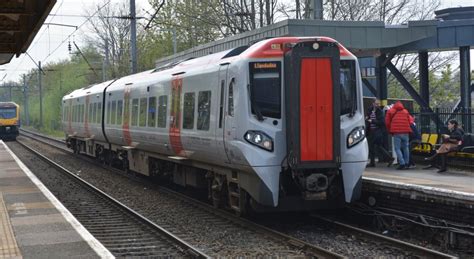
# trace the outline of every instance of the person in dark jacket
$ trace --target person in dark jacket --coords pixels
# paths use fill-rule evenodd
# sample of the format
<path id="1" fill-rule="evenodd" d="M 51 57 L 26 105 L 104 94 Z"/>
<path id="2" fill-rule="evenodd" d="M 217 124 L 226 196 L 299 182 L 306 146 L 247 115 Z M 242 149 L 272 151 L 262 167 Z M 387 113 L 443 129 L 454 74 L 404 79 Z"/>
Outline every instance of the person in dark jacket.
<path id="1" fill-rule="evenodd" d="M 410 115 L 401 102 L 397 101 L 393 106 L 387 113 L 385 119 L 385 123 L 389 133 L 393 135 L 395 152 L 396 152 L 399 163 L 397 170 L 401 170 L 408 169 L 409 165 L 409 135 L 412 131 L 410 125 Z"/>
<path id="2" fill-rule="evenodd" d="M 383 140 L 385 133 L 384 113 L 380 106 L 380 100 L 376 99 L 370 107 L 369 107 L 366 118 L 367 132 L 367 136 L 369 144 L 369 154 L 370 160 L 369 167 L 375 167 L 375 156 L 378 156 L 379 161 L 387 161 L 389 166 L 393 163 L 394 159 L 390 155 L 388 151 L 383 147 Z"/>
<path id="3" fill-rule="evenodd" d="M 428 161 L 432 161 L 439 156 L 441 166 L 437 173 L 445 172 L 447 169 L 446 157 L 448 153 L 457 150 L 461 143 L 464 133 L 464 132 L 459 126 L 456 120 L 453 119 L 448 121 L 448 127 L 449 135 L 445 134 L 442 135 L 443 141 L 442 145 L 440 147 L 433 156 L 424 159 Z"/>
<path id="4" fill-rule="evenodd" d="M 415 118 L 412 116 L 410 116 L 410 125 L 412 132 L 409 136 L 409 148 L 411 151 L 411 147 L 420 143 L 421 141 L 421 137 L 419 133 L 415 122 Z M 409 161 L 409 168 L 416 168 L 412 155 L 412 152 L 410 152 Z"/>

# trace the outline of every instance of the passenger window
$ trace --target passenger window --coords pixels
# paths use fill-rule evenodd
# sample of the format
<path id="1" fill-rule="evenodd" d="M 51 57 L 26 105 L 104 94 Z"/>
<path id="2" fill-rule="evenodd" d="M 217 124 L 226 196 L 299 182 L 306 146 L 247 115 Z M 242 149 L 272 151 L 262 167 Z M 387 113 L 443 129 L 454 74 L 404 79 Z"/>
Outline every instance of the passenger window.
<path id="1" fill-rule="evenodd" d="M 110 124 L 111 122 L 111 101 L 108 101 L 107 106 L 107 124 Z"/>
<path id="2" fill-rule="evenodd" d="M 93 112 L 92 121 L 93 123 L 97 123 L 97 103 L 93 103 Z"/>
<path id="3" fill-rule="evenodd" d="M 88 117 L 87 122 L 90 123 L 92 123 L 92 103 L 89 103 L 88 108 L 88 113 L 87 111 Z"/>
<path id="4" fill-rule="evenodd" d="M 138 106 L 139 100 L 137 99 L 133 99 L 132 102 L 132 112 L 131 125 L 133 126 L 137 126 L 138 118 Z"/>
<path id="5" fill-rule="evenodd" d="M 121 100 L 120 99 L 117 103 L 117 123 L 118 125 L 122 125 L 123 109 L 123 101 Z"/>
<path id="6" fill-rule="evenodd" d="M 194 111 L 195 97 L 195 93 L 185 93 L 184 96 L 184 101 L 183 120 L 183 129 L 193 129 L 194 127 Z"/>
<path id="7" fill-rule="evenodd" d="M 98 103 L 98 112 L 97 119 L 98 123 L 102 123 L 102 103 Z"/>
<path id="8" fill-rule="evenodd" d="M 150 97 L 149 99 L 148 116 L 148 127 L 155 127 L 156 125 L 156 97 Z"/>
<path id="9" fill-rule="evenodd" d="M 146 126 L 146 118 L 147 112 L 146 114 L 147 106 L 147 98 L 141 98 L 140 101 L 140 105 L 139 122 L 139 126 L 142 127 Z"/>
<path id="10" fill-rule="evenodd" d="M 80 105 L 80 122 L 83 123 L 84 121 L 84 105 Z"/>
<path id="11" fill-rule="evenodd" d="M 221 93 L 220 97 L 219 112 L 219 128 L 222 128 L 222 122 L 224 102 L 224 90 L 225 82 L 223 79 L 221 82 Z"/>
<path id="12" fill-rule="evenodd" d="M 116 122 L 117 108 L 116 101 L 112 101 L 111 119 L 111 123 L 112 125 L 116 124 Z"/>
<path id="13" fill-rule="evenodd" d="M 206 91 L 202 92 L 199 92 L 198 101 L 198 116 L 197 129 L 200 130 L 209 130 L 210 120 L 211 95 L 211 91 Z"/>
<path id="14" fill-rule="evenodd" d="M 230 116 L 234 116 L 234 106 L 233 93 L 235 82 L 234 78 L 233 77 L 229 85 L 228 96 L 228 115 Z"/>
<path id="15" fill-rule="evenodd" d="M 158 119 L 158 127 L 163 128 L 167 127 L 166 126 L 167 120 L 167 96 L 165 95 L 159 97 Z"/>

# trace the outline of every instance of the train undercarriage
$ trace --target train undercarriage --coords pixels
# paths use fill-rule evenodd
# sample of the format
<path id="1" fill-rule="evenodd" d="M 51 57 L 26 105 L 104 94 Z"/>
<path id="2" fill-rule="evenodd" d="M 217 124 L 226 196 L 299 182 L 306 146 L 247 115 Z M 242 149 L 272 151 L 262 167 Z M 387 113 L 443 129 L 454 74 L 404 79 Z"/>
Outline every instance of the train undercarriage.
<path id="1" fill-rule="evenodd" d="M 244 179 L 252 179 L 248 172 L 242 172 L 200 163 L 188 160 L 173 160 L 166 156 L 135 149 L 131 147 L 124 147 L 96 141 L 91 139 L 81 139 L 70 136 L 67 140 L 67 146 L 77 154 L 85 154 L 96 159 L 102 163 L 130 172 L 146 176 L 161 181 L 171 182 L 178 186 L 188 187 L 207 192 L 208 201 L 218 208 L 230 209 L 237 215 L 241 216 L 257 212 L 258 213 L 280 211 L 306 211 L 318 209 L 338 208 L 344 205 L 344 198 L 341 171 L 329 170 L 316 172 L 309 170 L 292 171 L 283 167 L 280 176 L 278 207 L 266 206 L 261 204 L 255 200 L 240 183 Z M 254 175 L 255 182 L 260 180 Z"/>

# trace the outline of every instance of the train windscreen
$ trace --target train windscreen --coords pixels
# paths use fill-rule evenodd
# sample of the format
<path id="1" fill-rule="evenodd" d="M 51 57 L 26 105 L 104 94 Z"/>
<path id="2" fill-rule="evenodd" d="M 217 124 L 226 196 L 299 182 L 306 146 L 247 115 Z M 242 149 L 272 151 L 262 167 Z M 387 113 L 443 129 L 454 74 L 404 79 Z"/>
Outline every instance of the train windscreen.
<path id="1" fill-rule="evenodd" d="M 0 119 L 11 119 L 16 117 L 16 108 L 0 108 Z"/>
<path id="2" fill-rule="evenodd" d="M 266 116 L 264 117 L 281 118 L 281 66 L 280 62 L 250 62 L 250 76 L 251 82 L 250 87 L 251 101 L 252 113 L 257 115 L 257 117 Z"/>
<path id="3" fill-rule="evenodd" d="M 356 76 L 355 61 L 349 60 L 340 60 L 340 87 L 341 87 L 340 91 L 341 107 L 340 111 L 341 115 L 350 114 L 355 112 L 357 106 L 356 99 Z"/>

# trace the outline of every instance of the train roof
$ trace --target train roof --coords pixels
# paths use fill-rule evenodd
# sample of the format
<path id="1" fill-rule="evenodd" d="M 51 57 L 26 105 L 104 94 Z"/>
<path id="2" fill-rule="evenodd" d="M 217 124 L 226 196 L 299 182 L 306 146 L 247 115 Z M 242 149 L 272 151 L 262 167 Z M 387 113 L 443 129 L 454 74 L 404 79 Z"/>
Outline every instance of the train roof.
<path id="1" fill-rule="evenodd" d="M 19 105 L 14 102 L 0 102 L 0 108 L 8 108 L 19 107 Z"/>
<path id="2" fill-rule="evenodd" d="M 210 65 L 218 65 L 224 62 L 231 62 L 236 59 L 246 58 L 249 59 L 275 58 L 283 57 L 284 53 L 289 50 L 292 44 L 304 41 L 311 40 L 326 42 L 332 42 L 337 43 L 342 57 L 356 58 L 352 53 L 334 39 L 327 37 L 278 37 L 259 41 L 249 46 L 243 46 L 227 50 L 201 57 L 175 61 L 156 68 L 105 82 L 88 86 L 80 89 L 77 89 L 63 97 L 63 100 L 80 97 L 85 95 L 102 93 L 104 88 L 109 85 L 116 86 L 122 86 L 128 84 L 140 85 L 134 83 L 146 84 L 148 81 L 151 82 L 160 76 L 171 76 L 185 72 L 194 69 L 199 69 L 201 70 Z"/>

